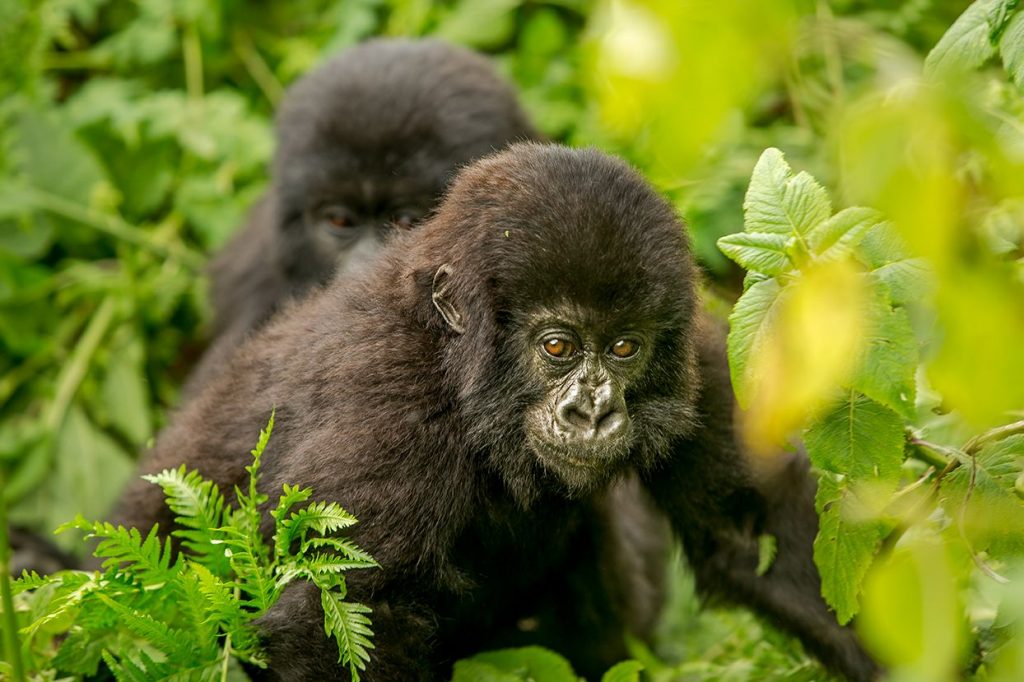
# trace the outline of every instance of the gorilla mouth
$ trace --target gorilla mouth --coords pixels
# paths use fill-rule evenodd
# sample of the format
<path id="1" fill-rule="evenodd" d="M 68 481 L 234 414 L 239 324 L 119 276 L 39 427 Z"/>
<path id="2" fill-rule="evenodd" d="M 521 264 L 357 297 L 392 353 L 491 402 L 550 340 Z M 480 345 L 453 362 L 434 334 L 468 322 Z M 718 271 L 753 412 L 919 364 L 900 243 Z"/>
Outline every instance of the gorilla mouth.
<path id="1" fill-rule="evenodd" d="M 573 488 L 593 486 L 611 477 L 628 457 L 630 438 L 620 438 L 612 442 L 596 444 L 592 443 L 584 444 L 569 442 L 552 434 L 534 434 L 529 439 L 531 449 L 542 466 Z"/>

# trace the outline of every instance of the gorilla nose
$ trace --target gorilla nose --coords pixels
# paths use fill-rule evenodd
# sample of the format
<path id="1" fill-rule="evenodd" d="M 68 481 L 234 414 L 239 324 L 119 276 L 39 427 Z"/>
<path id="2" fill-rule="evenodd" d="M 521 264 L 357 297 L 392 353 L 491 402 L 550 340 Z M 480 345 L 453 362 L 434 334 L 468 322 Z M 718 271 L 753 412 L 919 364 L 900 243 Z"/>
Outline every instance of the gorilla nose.
<path id="1" fill-rule="evenodd" d="M 605 440 L 614 438 L 622 432 L 627 422 L 625 412 L 613 402 L 606 402 L 602 401 L 595 404 L 585 404 L 573 403 L 563 404 L 558 412 L 559 419 L 569 432 L 579 438 Z"/>

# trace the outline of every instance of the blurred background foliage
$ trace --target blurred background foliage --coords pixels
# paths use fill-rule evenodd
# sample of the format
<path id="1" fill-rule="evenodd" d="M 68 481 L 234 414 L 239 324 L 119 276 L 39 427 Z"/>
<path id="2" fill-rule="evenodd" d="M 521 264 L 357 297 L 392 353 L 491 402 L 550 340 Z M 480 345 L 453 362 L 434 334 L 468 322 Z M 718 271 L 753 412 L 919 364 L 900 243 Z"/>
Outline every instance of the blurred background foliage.
<path id="1" fill-rule="evenodd" d="M 179 384 L 202 348 L 207 312 L 202 268 L 207 255 L 225 241 L 267 182 L 273 111 L 287 85 L 331 53 L 374 35 L 436 36 L 486 52 L 517 88 L 540 129 L 557 141 L 600 147 L 631 159 L 672 200 L 686 219 L 707 278 L 709 306 L 725 315 L 739 296 L 776 290 L 787 295 L 737 305 L 731 350 L 735 384 L 746 407 L 750 445 L 765 453 L 804 428 L 813 463 L 823 472 L 822 524 L 847 542 L 816 548 L 827 597 L 844 619 L 862 613 L 858 626 L 898 680 L 953 680 L 969 673 L 983 680 L 1024 680 L 1024 641 L 1016 632 L 1024 597 L 1024 473 L 1024 24 L 1017 0 L 807 0 L 760 2 L 689 0 L 225 0 L 0 0 L 0 454 L 6 499 L 15 520 L 46 532 L 77 514 L 102 518 L 176 399 Z M 688 581 L 681 577 L 658 652 L 635 651 L 655 679 L 822 679 L 795 645 L 742 613 L 698 614 Z M 766 231 L 757 211 L 792 209 L 808 232 L 837 229 L 832 214 L 854 205 L 877 211 L 840 252 L 793 247 L 805 230 Z M 769 146 L 786 154 L 764 160 L 765 181 L 780 192 L 771 206 L 747 191 L 755 165 Z M 756 315 L 755 338 L 735 337 L 738 312 Z M 785 258 L 763 271 L 751 265 L 767 244 Z"/>

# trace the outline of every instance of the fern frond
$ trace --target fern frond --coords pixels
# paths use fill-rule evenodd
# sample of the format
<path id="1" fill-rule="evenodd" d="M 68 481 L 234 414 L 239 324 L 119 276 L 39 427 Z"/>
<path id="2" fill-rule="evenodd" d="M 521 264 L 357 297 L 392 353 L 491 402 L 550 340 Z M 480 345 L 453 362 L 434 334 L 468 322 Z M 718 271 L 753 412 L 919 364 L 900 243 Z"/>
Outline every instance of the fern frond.
<path id="1" fill-rule="evenodd" d="M 98 573 L 77 572 L 66 576 L 57 576 L 50 584 L 56 586 L 57 592 L 48 603 L 43 611 L 32 623 L 21 629 L 26 638 L 30 639 L 39 631 L 49 624 L 65 619 L 73 610 L 77 608 L 88 595 L 96 593 L 104 587 L 104 582 Z"/>
<path id="2" fill-rule="evenodd" d="M 290 551 L 291 544 L 296 540 L 302 538 L 305 533 L 312 531 L 325 535 L 354 525 L 357 521 L 355 517 L 347 512 L 337 503 L 321 501 L 313 503 L 291 514 L 289 518 L 280 522 L 280 530 L 285 551 Z"/>
<path id="3" fill-rule="evenodd" d="M 143 479 L 160 486 L 165 495 L 167 506 L 176 514 L 175 521 L 181 527 L 173 531 L 173 535 L 182 539 L 184 546 L 201 562 L 209 566 L 219 574 L 227 574 L 228 566 L 223 547 L 216 542 L 214 531 L 224 524 L 225 500 L 217 485 L 211 481 L 204 479 L 196 470 L 188 471 L 184 465 L 176 469 L 168 469 L 154 475 L 143 476 Z"/>
<path id="4" fill-rule="evenodd" d="M 312 489 L 284 484 L 282 493 L 274 510 L 270 512 L 275 522 L 274 545 L 275 556 L 279 561 L 288 555 L 291 545 L 289 538 L 288 516 L 294 506 L 308 500 L 312 494 Z"/>
<path id="5" fill-rule="evenodd" d="M 131 656 L 126 654 L 116 657 L 107 651 L 103 651 L 102 658 L 118 682 L 149 682 L 160 679 L 165 679 L 174 673 L 173 668 L 164 662 L 158 662 L 143 649 L 139 648 L 131 651 Z"/>
<path id="6" fill-rule="evenodd" d="M 128 607 L 100 592 L 96 596 L 118 615 L 122 627 L 139 638 L 144 640 L 165 655 L 170 662 L 178 662 L 194 660 L 200 647 L 193 633 L 180 629 L 175 629 L 147 614 Z"/>
<path id="7" fill-rule="evenodd" d="M 240 590 L 250 597 L 246 604 L 262 613 L 275 602 L 279 594 L 275 587 L 272 568 L 267 551 L 260 535 L 231 526 L 227 526 L 217 530 L 228 549 L 227 555 L 231 567 L 238 579 L 237 584 Z"/>
<path id="8" fill-rule="evenodd" d="M 337 594 L 330 591 L 321 590 L 321 599 L 325 615 L 325 634 L 336 639 L 339 650 L 339 662 L 349 667 L 353 682 L 359 682 L 359 670 L 365 670 L 365 666 L 370 658 L 369 650 L 374 648 L 372 641 L 373 633 L 370 627 L 370 621 L 366 614 L 371 612 L 370 608 L 358 603 L 343 601 Z"/>
<path id="9" fill-rule="evenodd" d="M 306 539 L 302 544 L 300 554 L 305 554 L 312 549 L 329 549 L 355 562 L 362 562 L 362 567 L 379 567 L 374 558 L 367 552 L 358 547 L 355 543 L 348 539 L 334 536 L 327 537 L 314 537 Z"/>
<path id="10" fill-rule="evenodd" d="M 137 528 L 128 529 L 105 522 L 89 522 L 79 515 L 75 520 L 58 528 L 57 533 L 73 528 L 84 531 L 87 537 L 101 540 L 94 551 L 95 557 L 104 559 L 102 568 L 128 573 L 150 588 L 161 585 L 173 579 L 183 566 L 180 554 L 174 552 L 170 538 L 162 545 L 156 524 L 144 539 Z"/>

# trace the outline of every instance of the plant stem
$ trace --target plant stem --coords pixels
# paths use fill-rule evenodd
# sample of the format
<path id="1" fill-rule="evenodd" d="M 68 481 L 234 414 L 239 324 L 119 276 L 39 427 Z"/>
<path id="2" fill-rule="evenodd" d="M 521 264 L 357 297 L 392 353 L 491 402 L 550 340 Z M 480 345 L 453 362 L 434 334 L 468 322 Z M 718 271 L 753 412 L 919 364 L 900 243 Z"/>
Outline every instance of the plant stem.
<path id="1" fill-rule="evenodd" d="M 283 96 L 284 89 L 257 49 L 248 33 L 241 31 L 235 31 L 233 45 L 243 64 L 251 77 L 271 104 L 276 106 Z"/>
<path id="2" fill-rule="evenodd" d="M 937 469 L 942 470 L 949 464 L 950 460 L 944 453 L 941 447 L 928 442 L 911 435 L 907 441 L 910 446 L 909 455 Z"/>
<path id="3" fill-rule="evenodd" d="M 14 608 L 11 586 L 10 569 L 10 558 L 11 552 L 9 542 L 5 492 L 6 486 L 6 472 L 0 466 L 0 606 L 3 612 L 3 626 L 5 655 L 11 667 L 13 682 L 21 682 L 25 680 L 17 631 L 17 620 Z"/>
<path id="4" fill-rule="evenodd" d="M 193 21 L 185 27 L 182 39 L 182 49 L 185 72 L 186 89 L 189 99 L 193 101 L 202 101 L 204 87 L 203 82 L 202 47 L 198 31 Z"/>
<path id="5" fill-rule="evenodd" d="M 194 252 L 180 245 L 174 244 L 165 245 L 153 241 L 147 233 L 129 224 L 119 217 L 98 212 L 37 188 L 31 188 L 26 191 L 36 208 L 57 214 L 86 226 L 147 250 L 159 256 L 176 260 L 194 272 L 202 271 L 204 259 Z"/>

